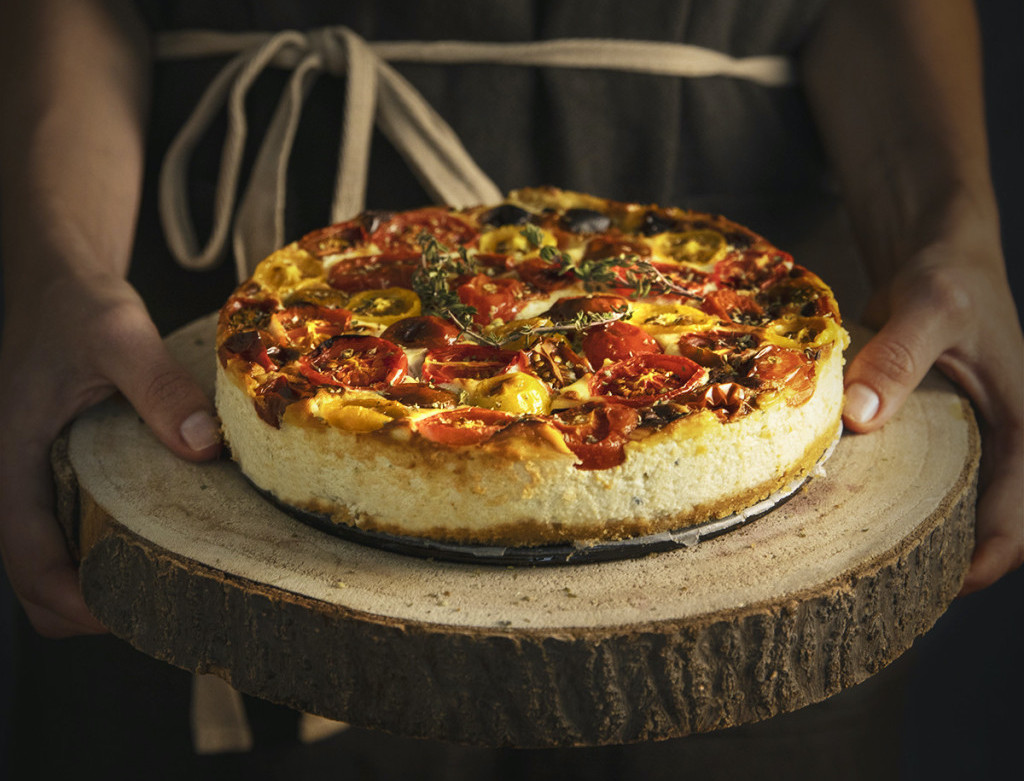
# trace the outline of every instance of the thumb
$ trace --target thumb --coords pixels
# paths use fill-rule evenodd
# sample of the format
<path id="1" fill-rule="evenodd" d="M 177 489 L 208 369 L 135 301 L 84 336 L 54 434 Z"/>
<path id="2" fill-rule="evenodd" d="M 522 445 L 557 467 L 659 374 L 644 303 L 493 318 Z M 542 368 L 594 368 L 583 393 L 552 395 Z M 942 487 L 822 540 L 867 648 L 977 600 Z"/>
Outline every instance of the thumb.
<path id="1" fill-rule="evenodd" d="M 897 412 L 941 354 L 947 349 L 948 324 L 931 307 L 909 306 L 902 309 L 896 306 L 884 326 L 855 356 L 846 372 L 846 397 L 843 422 L 854 431 L 867 432 L 879 428 Z"/>
<path id="2" fill-rule="evenodd" d="M 119 350 L 108 352 L 105 361 L 106 374 L 124 395 L 161 442 L 178 456 L 191 460 L 204 460 L 214 457 L 219 450 L 221 439 L 219 424 L 214 416 L 211 402 L 195 380 L 168 352 L 154 325 L 148 321 L 131 331 L 130 336 Z"/>

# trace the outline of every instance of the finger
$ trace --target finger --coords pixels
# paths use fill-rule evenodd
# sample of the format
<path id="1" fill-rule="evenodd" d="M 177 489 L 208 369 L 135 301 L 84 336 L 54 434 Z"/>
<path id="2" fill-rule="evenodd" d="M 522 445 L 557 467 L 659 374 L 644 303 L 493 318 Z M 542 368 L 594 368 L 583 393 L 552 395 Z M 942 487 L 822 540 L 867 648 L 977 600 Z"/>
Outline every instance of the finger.
<path id="1" fill-rule="evenodd" d="M 960 595 L 972 593 L 991 585 L 1004 575 L 1024 564 L 1024 482 L 1020 479 L 1024 471 L 1024 456 L 1020 452 L 1020 433 L 1010 428 L 1001 428 L 987 439 L 989 449 L 984 458 L 983 488 L 976 510 L 975 550 Z"/>
<path id="2" fill-rule="evenodd" d="M 209 399 L 194 379 L 168 352 L 152 323 L 147 318 L 138 318 L 135 322 L 118 330 L 121 343 L 106 354 L 104 372 L 122 392 L 161 442 L 177 455 L 190 460 L 202 460 L 213 457 L 218 451 L 221 441 L 220 430 Z"/>
<path id="3" fill-rule="evenodd" d="M 17 451 L 11 450 L 12 440 L 6 437 L 0 473 L 0 485 L 4 498 L 0 521 L 0 541 L 8 577 L 33 626 L 44 636 L 57 637 L 106 632 L 106 628 L 92 616 L 81 594 L 77 571 L 51 509 L 52 485 L 49 480 L 47 447 L 20 441 Z"/>
<path id="4" fill-rule="evenodd" d="M 846 396 L 843 421 L 854 431 L 865 432 L 879 428 L 897 412 L 938 358 L 950 345 L 951 320 L 942 308 L 935 305 L 931 296 L 923 295 L 911 299 L 903 309 L 895 308 L 883 327 L 855 356 L 846 372 Z"/>

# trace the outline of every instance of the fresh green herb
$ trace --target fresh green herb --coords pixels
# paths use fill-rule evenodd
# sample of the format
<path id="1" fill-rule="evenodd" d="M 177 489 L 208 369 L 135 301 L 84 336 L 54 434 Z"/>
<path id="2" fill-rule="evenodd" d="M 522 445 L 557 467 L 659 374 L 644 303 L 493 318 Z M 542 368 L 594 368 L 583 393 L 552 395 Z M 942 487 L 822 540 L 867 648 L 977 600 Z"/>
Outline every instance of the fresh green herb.
<path id="1" fill-rule="evenodd" d="M 541 246 L 542 232 L 533 224 L 524 226 L 521 233 L 533 249 L 539 249 L 539 256 L 552 265 L 559 275 L 574 274 L 582 282 L 585 289 L 589 292 L 612 286 L 631 290 L 634 298 L 643 298 L 654 292 L 670 292 L 700 301 L 700 296 L 675 283 L 651 263 L 632 254 L 625 254 L 604 258 L 574 260 L 569 254 L 549 245 Z"/>
<path id="2" fill-rule="evenodd" d="M 463 303 L 451 288 L 450 277 L 475 273 L 477 269 L 463 246 L 453 253 L 432 235 L 423 232 L 416 238 L 422 249 L 420 266 L 413 274 L 411 285 L 420 298 L 423 313 L 449 317 L 464 330 L 469 327 L 476 312 L 476 308 Z"/>

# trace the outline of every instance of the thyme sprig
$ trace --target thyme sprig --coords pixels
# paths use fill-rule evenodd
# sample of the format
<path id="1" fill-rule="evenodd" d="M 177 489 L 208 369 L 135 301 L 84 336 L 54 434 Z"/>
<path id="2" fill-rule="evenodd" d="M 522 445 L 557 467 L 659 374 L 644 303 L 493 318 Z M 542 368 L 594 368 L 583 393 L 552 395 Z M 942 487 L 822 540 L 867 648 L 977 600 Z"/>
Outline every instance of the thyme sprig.
<path id="1" fill-rule="evenodd" d="M 550 245 L 542 245 L 543 235 L 538 227 L 531 224 L 524 226 L 521 233 L 533 249 L 537 249 L 541 258 L 551 264 L 558 275 L 574 273 L 588 292 L 611 286 L 632 290 L 633 298 L 643 298 L 654 292 L 669 292 L 699 301 L 704 299 L 699 295 L 674 282 L 651 263 L 634 254 L 624 254 L 604 258 L 575 260 L 569 254 Z"/>
<path id="2" fill-rule="evenodd" d="M 448 317 L 464 330 L 472 324 L 477 308 L 463 303 L 450 284 L 450 277 L 476 273 L 476 265 L 463 246 L 453 253 L 435 237 L 424 231 L 416 238 L 422 250 L 420 265 L 413 274 L 411 282 L 413 290 L 420 297 L 423 313 Z"/>
<path id="3" fill-rule="evenodd" d="M 447 318 L 458 326 L 463 336 L 477 343 L 500 348 L 514 341 L 537 334 L 565 332 L 581 332 L 595 325 L 629 317 L 629 306 L 616 307 L 606 312 L 577 312 L 571 320 L 542 326 L 525 322 L 520 326 L 507 330 L 499 336 L 480 329 L 474 321 L 475 307 L 463 303 L 451 286 L 451 278 L 478 273 L 479 268 L 464 246 L 453 251 L 429 233 L 423 232 L 416 238 L 422 250 L 419 266 L 412 276 L 412 288 L 421 299 L 422 312 Z M 570 270 L 580 273 L 579 268 L 596 285 L 598 279 L 605 279 L 605 273 L 600 269 L 587 264 L 575 264 L 567 254 L 559 252 L 554 246 L 541 247 L 541 256 L 550 262 L 565 264 L 566 274 Z M 609 269 L 617 263 L 597 262 L 608 266 L 608 282 L 615 281 L 615 274 Z M 536 242 L 540 242 L 539 230 L 532 226 L 536 232 Z M 585 283 L 586 290 L 593 290 Z"/>

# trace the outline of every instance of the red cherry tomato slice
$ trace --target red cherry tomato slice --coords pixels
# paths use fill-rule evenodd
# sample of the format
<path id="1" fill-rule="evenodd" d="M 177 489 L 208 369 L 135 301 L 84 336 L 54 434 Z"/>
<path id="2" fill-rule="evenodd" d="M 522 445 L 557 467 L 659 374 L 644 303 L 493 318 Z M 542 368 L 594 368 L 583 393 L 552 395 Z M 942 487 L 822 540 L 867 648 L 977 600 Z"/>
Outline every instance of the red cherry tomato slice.
<path id="1" fill-rule="evenodd" d="M 273 314 L 271 328 L 274 335 L 279 338 L 283 335 L 283 346 L 292 346 L 303 350 L 307 350 L 331 337 L 341 334 L 349 327 L 353 314 L 346 309 L 325 307 L 312 304 L 297 304 L 285 308 Z"/>
<path id="2" fill-rule="evenodd" d="M 705 298 L 701 306 L 701 310 L 725 320 L 741 324 L 759 325 L 765 320 L 765 312 L 753 297 L 741 295 L 734 290 L 726 288 L 709 293 Z"/>
<path id="3" fill-rule="evenodd" d="M 245 330 L 230 334 L 221 344 L 218 350 L 218 357 L 223 367 L 231 357 L 236 357 L 267 370 L 271 370 L 277 368 L 275 363 L 271 360 L 260 332 L 253 330 Z"/>
<path id="4" fill-rule="evenodd" d="M 467 344 L 458 344 L 430 350 L 425 357 L 422 369 L 422 377 L 424 381 L 436 384 L 450 383 L 462 379 L 479 380 L 510 372 L 515 368 L 525 368 L 525 361 L 521 353 L 483 345 Z"/>
<path id="5" fill-rule="evenodd" d="M 814 381 L 815 365 L 801 352 L 774 345 L 769 345 L 758 351 L 753 358 L 753 365 L 747 375 L 761 382 L 762 386 L 785 391 L 785 401 L 791 406 L 800 406 L 812 397 L 815 389 Z"/>
<path id="6" fill-rule="evenodd" d="M 606 366 L 594 374 L 590 382 L 590 392 L 595 395 L 613 398 L 620 403 L 635 407 L 644 406 L 676 397 L 693 389 L 707 378 L 707 370 L 686 357 L 656 353 L 647 353 Z"/>
<path id="7" fill-rule="evenodd" d="M 359 218 L 333 225 L 314 231 L 299 239 L 298 243 L 301 248 L 317 257 L 323 257 L 343 252 L 367 241 L 368 236 L 363 222 Z"/>
<path id="8" fill-rule="evenodd" d="M 458 327 L 449 321 L 433 315 L 419 315 L 402 319 L 392 324 L 381 334 L 381 338 L 409 348 L 439 348 L 453 344 L 461 333 Z"/>
<path id="9" fill-rule="evenodd" d="M 588 312 L 605 313 L 621 309 L 628 309 L 629 303 L 627 299 L 619 296 L 597 294 L 586 296 L 561 298 L 557 301 L 542 315 L 556 322 L 570 322 L 579 314 Z"/>
<path id="10" fill-rule="evenodd" d="M 724 287 L 747 290 L 760 290 L 774 285 L 787 277 L 794 264 L 792 257 L 787 254 L 777 252 L 767 253 L 759 251 L 747 251 L 732 254 L 718 263 L 714 271 L 714 280 Z"/>
<path id="11" fill-rule="evenodd" d="M 516 419 L 513 415 L 495 410 L 471 407 L 444 411 L 421 420 L 416 425 L 417 431 L 426 439 L 443 445 L 456 446 L 476 445 L 489 439 Z"/>
<path id="12" fill-rule="evenodd" d="M 589 361 L 575 352 L 565 337 L 560 335 L 553 337 L 544 337 L 537 341 L 526 353 L 528 371 L 554 388 L 562 388 L 575 382 L 593 370 Z"/>
<path id="13" fill-rule="evenodd" d="M 429 207 L 395 215 L 381 223 L 370 237 L 372 241 L 385 251 L 414 251 L 418 257 L 421 251 L 420 235 L 425 232 L 436 238 L 438 242 L 453 251 L 460 246 L 470 246 L 476 243 L 479 233 L 478 228 L 456 215 L 443 208 Z"/>
<path id="14" fill-rule="evenodd" d="M 566 444 L 579 460 L 578 468 L 584 470 L 606 469 L 622 463 L 625 457 L 624 446 L 629 433 L 638 426 L 640 416 L 636 410 L 626 406 L 614 404 L 588 405 L 557 412 L 553 423 L 562 434 Z"/>
<path id="15" fill-rule="evenodd" d="M 499 319 L 506 322 L 513 319 L 515 315 L 526 303 L 526 289 L 523 283 L 517 279 L 509 277 L 491 277 L 485 274 L 478 274 L 457 287 L 456 292 L 462 302 L 477 309 L 472 319 L 479 325 L 485 325 Z"/>
<path id="16" fill-rule="evenodd" d="M 406 355 L 400 347 L 377 337 L 343 334 L 329 339 L 320 345 L 311 353 L 300 358 L 298 364 L 299 372 L 315 385 L 331 385 L 340 387 L 381 389 L 395 384 L 406 374 L 408 367 Z"/>
<path id="17" fill-rule="evenodd" d="M 736 330 L 712 329 L 704 332 L 687 334 L 681 337 L 678 343 L 679 353 L 706 367 L 720 367 L 726 365 L 726 351 L 735 355 L 754 350 L 760 346 L 760 340 L 754 331 Z"/>
<path id="18" fill-rule="evenodd" d="M 429 409 L 438 409 L 453 408 L 457 406 L 459 401 L 459 396 L 455 393 L 420 382 L 402 382 L 380 392 L 384 397 L 411 406 Z"/>
<path id="19" fill-rule="evenodd" d="M 569 286 L 575 281 L 576 275 L 571 272 L 562 272 L 557 265 L 549 262 L 540 257 L 535 256 L 524 259 L 516 268 L 517 272 L 521 280 L 540 291 L 546 293 Z"/>
<path id="20" fill-rule="evenodd" d="M 328 282 L 332 288 L 349 292 L 396 287 L 410 288 L 413 276 L 420 263 L 420 254 L 407 251 L 405 252 L 390 252 L 382 254 L 343 258 L 330 267 L 327 273 Z"/>
<path id="21" fill-rule="evenodd" d="M 607 361 L 615 362 L 625 360 L 640 354 L 661 352 L 661 348 L 656 340 L 640 327 L 619 320 L 589 328 L 582 339 L 582 349 L 592 365 L 599 368 Z"/>

